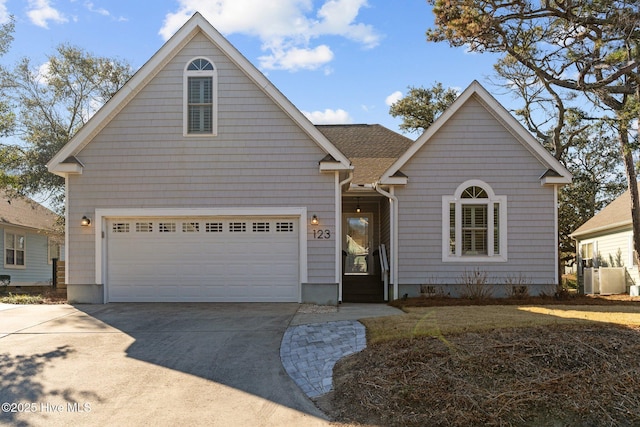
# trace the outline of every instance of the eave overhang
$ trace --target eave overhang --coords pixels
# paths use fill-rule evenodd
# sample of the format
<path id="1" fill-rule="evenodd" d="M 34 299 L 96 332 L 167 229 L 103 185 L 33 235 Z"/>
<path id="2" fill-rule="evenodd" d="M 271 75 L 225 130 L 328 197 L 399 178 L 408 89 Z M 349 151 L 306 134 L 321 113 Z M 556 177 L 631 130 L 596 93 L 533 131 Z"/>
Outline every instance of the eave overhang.
<path id="1" fill-rule="evenodd" d="M 53 173 L 60 176 L 64 177 L 68 175 L 78 175 L 83 173 L 84 165 L 74 156 L 70 156 L 63 161 L 59 163 L 55 163 L 47 165 L 49 172 Z"/>

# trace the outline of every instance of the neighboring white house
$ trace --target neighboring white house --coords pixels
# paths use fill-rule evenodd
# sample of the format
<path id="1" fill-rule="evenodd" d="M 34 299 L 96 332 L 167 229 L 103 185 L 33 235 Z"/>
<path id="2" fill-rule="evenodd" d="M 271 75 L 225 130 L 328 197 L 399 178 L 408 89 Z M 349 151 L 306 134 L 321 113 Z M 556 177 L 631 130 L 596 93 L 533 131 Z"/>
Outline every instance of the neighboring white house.
<path id="1" fill-rule="evenodd" d="M 0 243 L 2 247 L 3 261 L 0 265 L 0 276 L 9 277 L 7 285 L 20 287 L 33 286 L 49 286 L 53 277 L 53 264 L 52 259 L 56 258 L 60 259 L 60 251 L 64 238 L 60 232 L 57 223 L 60 217 L 50 210 L 30 199 L 18 196 L 11 196 L 0 190 Z"/>
<path id="2" fill-rule="evenodd" d="M 264 76 L 197 12 L 127 83 L 48 164 L 49 170 L 67 179 L 67 283 L 69 301 L 98 303 L 116 301 L 281 301 L 332 304 L 344 301 L 378 301 L 419 294 L 428 285 L 459 296 L 464 276 L 482 271 L 500 296 L 515 282 L 530 285 L 533 294 L 557 284 L 557 188 L 571 181 L 571 176 L 478 82 L 473 82 L 423 136 L 414 141 L 378 125 L 313 126 Z"/>
<path id="3" fill-rule="evenodd" d="M 627 272 L 626 278 L 627 287 L 633 284 L 640 284 L 637 264 L 635 260 L 633 245 L 633 237 L 631 213 L 630 194 L 628 190 L 577 229 L 570 236 L 576 240 L 576 249 L 578 261 L 578 272 L 581 276 L 584 268 L 612 267 L 625 267 Z"/>

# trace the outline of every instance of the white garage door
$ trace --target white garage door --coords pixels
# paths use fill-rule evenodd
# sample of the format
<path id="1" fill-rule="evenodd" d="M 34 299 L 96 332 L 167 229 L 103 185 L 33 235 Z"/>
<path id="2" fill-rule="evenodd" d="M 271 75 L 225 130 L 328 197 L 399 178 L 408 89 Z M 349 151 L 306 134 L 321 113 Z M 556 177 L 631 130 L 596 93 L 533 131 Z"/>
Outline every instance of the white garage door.
<path id="1" fill-rule="evenodd" d="M 123 219 L 114 218 L 107 220 L 107 261 L 107 297 L 110 302 L 296 302 L 299 298 L 299 235 L 297 219 L 285 218 L 151 218 Z"/>

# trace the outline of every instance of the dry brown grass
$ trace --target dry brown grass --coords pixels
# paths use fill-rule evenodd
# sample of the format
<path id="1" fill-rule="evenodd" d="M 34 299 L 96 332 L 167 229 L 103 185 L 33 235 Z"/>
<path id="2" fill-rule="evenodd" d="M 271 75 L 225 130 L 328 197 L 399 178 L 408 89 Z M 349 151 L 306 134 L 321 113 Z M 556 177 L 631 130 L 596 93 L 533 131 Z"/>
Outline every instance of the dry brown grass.
<path id="1" fill-rule="evenodd" d="M 389 340 L 427 336 L 439 336 L 472 332 L 479 332 L 505 328 L 547 326 L 600 322 L 621 325 L 640 325 L 640 304 L 633 306 L 583 306 L 563 305 L 541 306 L 522 305 L 496 306 L 497 305 L 482 306 L 404 307 L 405 315 L 377 318 L 363 319 L 362 323 L 367 327 L 367 340 L 370 345 Z"/>
<path id="2" fill-rule="evenodd" d="M 640 426 L 640 303 L 619 301 L 599 302 L 595 305 L 507 305 L 406 308 L 406 315 L 377 319 L 366 319 L 369 346 L 363 351 L 340 361 L 334 369 L 334 392 L 320 400 L 319 405 L 337 421 L 356 425 L 423 426 L 475 426 L 480 425 L 511 426 Z"/>

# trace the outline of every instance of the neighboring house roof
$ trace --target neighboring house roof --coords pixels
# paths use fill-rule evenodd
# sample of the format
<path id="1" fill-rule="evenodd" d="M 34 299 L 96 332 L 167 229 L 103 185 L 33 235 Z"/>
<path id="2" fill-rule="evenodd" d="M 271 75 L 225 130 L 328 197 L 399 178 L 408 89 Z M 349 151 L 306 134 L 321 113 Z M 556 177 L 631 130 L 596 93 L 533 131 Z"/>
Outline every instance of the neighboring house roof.
<path id="1" fill-rule="evenodd" d="M 474 81 L 454 102 L 416 141 L 409 149 L 382 174 L 381 183 L 395 183 L 393 177 L 397 175 L 400 170 L 448 121 L 472 96 L 476 99 L 534 156 L 548 169 L 540 178 L 542 184 L 570 184 L 572 177 L 571 173 L 540 144 L 494 97 L 478 82 Z"/>
<path id="2" fill-rule="evenodd" d="M 355 124 L 351 125 L 315 125 L 342 153 L 348 157 L 354 167 L 354 175 L 352 183 L 357 185 L 372 184 L 378 181 L 383 173 L 415 142 L 411 139 L 406 137 L 377 124 Z"/>
<path id="3" fill-rule="evenodd" d="M 7 225 L 30 228 L 42 231 L 51 232 L 55 232 L 56 227 L 56 223 L 59 219 L 59 216 L 50 210 L 30 199 L 19 196 L 15 197 L 7 195 L 5 192 L 0 190 L 0 225 Z"/>
<path id="4" fill-rule="evenodd" d="M 117 113 L 121 111 L 172 58 L 198 33 L 202 33 L 233 62 L 268 96 L 314 141 L 332 158 L 336 169 L 350 169 L 348 158 L 332 144 L 326 138 L 269 80 L 214 28 L 201 14 L 196 12 L 134 75 L 77 133 L 51 160 L 47 166 L 50 172 L 63 176 L 72 173 L 82 173 L 83 165 L 74 157 L 102 130 Z"/>
<path id="5" fill-rule="evenodd" d="M 620 196 L 613 201 L 572 233 L 570 237 L 580 237 L 594 233 L 596 233 L 631 225 L 632 223 L 630 203 L 630 193 L 628 189 Z"/>

